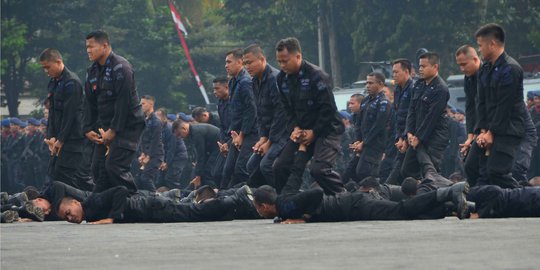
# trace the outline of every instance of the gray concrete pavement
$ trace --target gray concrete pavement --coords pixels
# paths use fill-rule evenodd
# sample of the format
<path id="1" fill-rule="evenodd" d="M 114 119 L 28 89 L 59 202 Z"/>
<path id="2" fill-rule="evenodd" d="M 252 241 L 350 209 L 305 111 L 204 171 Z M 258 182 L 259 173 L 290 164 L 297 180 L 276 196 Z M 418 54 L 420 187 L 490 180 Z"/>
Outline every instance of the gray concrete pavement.
<path id="1" fill-rule="evenodd" d="M 440 220 L 418 221 L 383 221 L 284 225 L 272 224 L 270 220 L 240 221 L 204 223 L 80 225 L 57 222 L 10 224 L 2 224 L 0 228 L 1 270 L 42 269 L 275 269 L 540 269 L 540 219 L 458 220 L 453 217 Z"/>

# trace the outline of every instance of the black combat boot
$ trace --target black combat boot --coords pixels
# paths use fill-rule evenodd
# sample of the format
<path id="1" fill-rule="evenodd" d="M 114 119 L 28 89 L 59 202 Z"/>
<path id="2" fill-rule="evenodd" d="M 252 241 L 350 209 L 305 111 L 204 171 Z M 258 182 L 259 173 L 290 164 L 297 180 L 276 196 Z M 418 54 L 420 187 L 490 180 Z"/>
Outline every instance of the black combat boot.
<path id="1" fill-rule="evenodd" d="M 460 182 L 451 186 L 437 189 L 437 200 L 440 202 L 444 202 L 449 201 L 453 202 L 456 210 L 456 214 L 459 219 L 465 219 L 469 214 L 469 206 L 466 200 L 466 195 L 469 190 L 469 186 L 467 182 Z"/>

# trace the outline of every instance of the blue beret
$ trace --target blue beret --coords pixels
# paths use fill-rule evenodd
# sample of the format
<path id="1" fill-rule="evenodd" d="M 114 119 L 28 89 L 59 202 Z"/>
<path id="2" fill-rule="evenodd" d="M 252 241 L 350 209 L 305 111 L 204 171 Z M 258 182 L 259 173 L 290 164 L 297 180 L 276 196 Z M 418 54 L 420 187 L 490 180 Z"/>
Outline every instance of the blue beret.
<path id="1" fill-rule="evenodd" d="M 29 125 L 38 126 L 40 125 L 40 121 L 37 120 L 33 118 L 29 118 L 27 121 Z"/>
<path id="2" fill-rule="evenodd" d="M 527 92 L 527 99 L 533 99 L 535 95 L 535 91 L 531 91 Z"/>
<path id="3" fill-rule="evenodd" d="M 193 117 L 190 115 L 186 115 L 185 113 L 181 112 L 179 112 L 178 115 L 178 117 L 182 120 L 186 122 L 189 122 L 194 121 Z"/>
<path id="4" fill-rule="evenodd" d="M 349 121 L 353 119 L 352 118 L 351 114 L 350 114 L 346 111 L 340 111 L 339 113 L 343 120 L 344 119 L 348 119 Z"/>
<path id="5" fill-rule="evenodd" d="M 10 124 L 11 124 L 15 125 L 20 126 L 22 125 L 22 121 L 19 119 L 15 117 L 13 117 L 8 120 L 10 120 Z"/>
<path id="6" fill-rule="evenodd" d="M 41 125 L 43 125 L 47 126 L 48 124 L 48 120 L 44 118 L 42 118 L 40 122 L 41 122 Z"/>
<path id="7" fill-rule="evenodd" d="M 18 125 L 22 128 L 26 128 L 28 125 L 28 123 L 24 121 L 20 121 L 20 125 Z"/>
<path id="8" fill-rule="evenodd" d="M 456 109 L 456 112 L 461 114 L 465 114 L 465 112 L 461 109 Z"/>
<path id="9" fill-rule="evenodd" d="M 167 114 L 167 118 L 172 121 L 175 121 L 177 117 L 176 116 L 175 114 Z"/>
<path id="10" fill-rule="evenodd" d="M 1 121 L 1 126 L 4 127 L 9 127 L 10 125 L 10 119 L 8 118 L 4 119 Z"/>

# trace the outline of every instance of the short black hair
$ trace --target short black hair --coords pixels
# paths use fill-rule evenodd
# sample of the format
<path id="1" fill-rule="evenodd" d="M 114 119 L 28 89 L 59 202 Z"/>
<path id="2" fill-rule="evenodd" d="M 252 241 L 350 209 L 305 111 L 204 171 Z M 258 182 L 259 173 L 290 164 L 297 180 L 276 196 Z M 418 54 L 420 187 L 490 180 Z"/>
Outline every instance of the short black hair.
<path id="1" fill-rule="evenodd" d="M 207 112 L 207 109 L 203 107 L 197 107 L 192 110 L 192 117 L 195 118 L 201 117 L 203 114 L 203 113 Z"/>
<path id="2" fill-rule="evenodd" d="M 228 79 L 227 77 L 217 77 L 213 79 L 212 83 L 219 84 L 223 84 L 227 85 L 229 80 Z"/>
<path id="3" fill-rule="evenodd" d="M 172 125 L 172 131 L 174 132 L 181 127 L 182 124 L 186 123 L 188 123 L 180 119 L 178 119 L 174 121 Z"/>
<path id="4" fill-rule="evenodd" d="M 57 49 L 49 48 L 45 48 L 47 49 L 43 50 L 41 54 L 40 53 L 39 61 L 54 61 L 61 60 L 63 59 L 61 54 L 60 53 Z"/>
<path id="5" fill-rule="evenodd" d="M 155 111 L 157 112 L 159 111 L 160 112 L 166 117 L 168 113 L 166 108 L 162 107 L 160 108 L 159 108 Z"/>
<path id="6" fill-rule="evenodd" d="M 470 54 L 471 50 L 475 50 L 474 49 L 471 45 L 467 44 L 461 46 L 456 50 L 455 55 L 457 57 L 462 54 L 468 57 L 470 56 Z"/>
<path id="7" fill-rule="evenodd" d="M 411 72 L 412 66 L 411 61 L 405 58 L 399 58 L 393 61 L 393 65 L 399 64 L 403 70 L 407 70 L 410 74 Z"/>
<path id="8" fill-rule="evenodd" d="M 244 55 L 250 53 L 257 57 L 260 56 L 265 57 L 264 51 L 263 50 L 259 44 L 255 43 L 244 48 L 243 53 Z"/>
<path id="9" fill-rule="evenodd" d="M 253 192 L 254 202 L 259 205 L 264 203 L 266 204 L 275 205 L 277 197 L 277 193 L 275 189 L 272 187 L 268 185 L 263 185 L 258 188 Z"/>
<path id="10" fill-rule="evenodd" d="M 408 177 L 404 179 L 401 185 L 401 189 L 404 194 L 408 196 L 412 196 L 416 195 L 417 191 L 417 186 L 418 184 L 416 179 L 412 177 Z"/>
<path id="11" fill-rule="evenodd" d="M 155 102 L 155 97 L 154 97 L 150 95 L 143 95 L 141 98 L 141 99 L 150 100 L 153 102 Z"/>
<path id="12" fill-rule="evenodd" d="M 504 29 L 499 25 L 494 23 L 490 23 L 480 27 L 475 33 L 475 38 L 482 37 L 492 38 L 498 41 L 499 43 L 504 44 L 505 42 L 505 34 Z"/>
<path id="13" fill-rule="evenodd" d="M 283 51 L 285 48 L 290 53 L 300 53 L 302 52 L 300 43 L 298 39 L 294 37 L 288 37 L 277 42 L 276 47 L 276 51 L 279 52 Z"/>
<path id="14" fill-rule="evenodd" d="M 386 78 L 385 78 L 384 74 L 380 73 L 382 72 L 375 71 L 370 73 L 366 76 L 375 77 L 378 82 L 383 84 L 384 86 L 385 82 Z"/>
<path id="15" fill-rule="evenodd" d="M 86 40 L 92 39 L 92 38 L 99 43 L 104 44 L 102 43 L 106 43 L 110 44 L 109 36 L 108 35 L 105 31 L 101 30 L 91 31 L 86 37 Z"/>
<path id="16" fill-rule="evenodd" d="M 231 50 L 226 53 L 226 56 L 231 55 L 236 59 L 242 59 L 243 54 L 243 50 L 239 48 L 238 48 Z"/>
<path id="17" fill-rule="evenodd" d="M 359 93 L 354 93 L 356 94 L 351 95 L 351 98 L 355 98 L 359 103 L 363 103 L 362 102 L 365 97 L 365 96 Z"/>
<path id="18" fill-rule="evenodd" d="M 419 56 L 419 59 L 427 59 L 430 64 L 433 65 L 440 65 L 440 58 L 438 54 L 434 52 L 426 52 Z"/>

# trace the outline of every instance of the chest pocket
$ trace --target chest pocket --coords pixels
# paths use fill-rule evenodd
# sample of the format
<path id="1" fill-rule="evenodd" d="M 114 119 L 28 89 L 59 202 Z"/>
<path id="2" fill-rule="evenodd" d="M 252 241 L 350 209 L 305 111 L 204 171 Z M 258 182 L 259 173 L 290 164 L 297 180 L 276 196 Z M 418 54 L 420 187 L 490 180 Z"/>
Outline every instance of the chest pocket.
<path id="1" fill-rule="evenodd" d="M 59 84 L 54 92 L 53 97 L 54 109 L 58 111 L 63 111 L 64 107 L 65 98 L 65 94 L 61 84 Z"/>
<path id="2" fill-rule="evenodd" d="M 101 81 L 100 85 L 100 89 L 101 91 L 100 96 L 105 99 L 114 98 L 116 97 L 116 92 L 115 92 L 112 79 L 108 80 L 107 81 L 105 76 Z"/>

